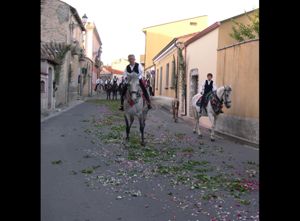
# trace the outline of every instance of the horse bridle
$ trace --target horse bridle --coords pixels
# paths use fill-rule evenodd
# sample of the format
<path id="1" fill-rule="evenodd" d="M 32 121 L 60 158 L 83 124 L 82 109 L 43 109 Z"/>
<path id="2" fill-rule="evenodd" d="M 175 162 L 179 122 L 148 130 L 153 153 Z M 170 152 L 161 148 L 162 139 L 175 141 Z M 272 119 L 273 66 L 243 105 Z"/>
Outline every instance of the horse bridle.
<path id="1" fill-rule="evenodd" d="M 225 87 L 224 86 L 224 90 L 222 95 L 221 98 L 220 102 L 223 104 L 223 102 L 225 102 L 224 103 L 227 107 L 229 103 L 230 104 L 232 102 L 227 100 L 227 96 L 225 96 L 225 97 L 224 101 L 223 100 L 224 95 L 226 95 L 227 95 L 227 93 L 229 90 Z"/>

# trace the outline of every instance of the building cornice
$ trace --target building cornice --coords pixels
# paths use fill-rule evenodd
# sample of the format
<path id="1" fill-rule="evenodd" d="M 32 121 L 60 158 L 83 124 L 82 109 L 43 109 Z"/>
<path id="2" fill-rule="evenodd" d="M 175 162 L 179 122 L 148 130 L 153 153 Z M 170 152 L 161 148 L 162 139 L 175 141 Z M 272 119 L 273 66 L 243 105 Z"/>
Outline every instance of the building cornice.
<path id="1" fill-rule="evenodd" d="M 236 43 L 235 43 L 231 45 L 229 45 L 225 47 L 217 49 L 217 51 L 223 50 L 229 48 L 240 45 L 251 42 L 258 41 L 259 41 L 259 38 L 255 38 L 257 39 L 252 39 Z"/>
<path id="2" fill-rule="evenodd" d="M 170 42 L 173 43 L 169 45 L 163 52 L 159 54 L 154 58 L 153 57 L 153 61 L 154 63 L 158 61 L 162 58 L 170 54 L 175 47 L 175 44 L 177 39 L 176 38 L 172 41 Z"/>

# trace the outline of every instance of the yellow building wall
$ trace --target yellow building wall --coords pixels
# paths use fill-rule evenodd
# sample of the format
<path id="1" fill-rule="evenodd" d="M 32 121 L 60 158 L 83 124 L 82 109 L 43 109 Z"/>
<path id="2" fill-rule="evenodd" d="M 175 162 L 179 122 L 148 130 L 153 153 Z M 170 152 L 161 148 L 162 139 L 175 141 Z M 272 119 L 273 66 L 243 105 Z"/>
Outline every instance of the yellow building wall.
<path id="1" fill-rule="evenodd" d="M 175 67 L 176 69 L 177 54 L 177 50 L 175 49 L 173 49 L 169 54 L 162 59 L 155 63 L 156 70 L 155 77 L 155 95 L 158 96 L 164 96 L 168 97 L 175 98 L 175 87 L 172 87 L 172 67 L 173 55 L 175 55 Z M 167 78 L 166 74 L 167 68 L 167 64 L 169 64 L 169 73 L 168 86 L 167 83 Z M 162 66 L 162 78 L 160 78 L 160 72 Z M 161 90 L 160 89 L 160 84 L 162 84 Z M 162 79 L 162 81 L 159 80 Z"/>
<path id="2" fill-rule="evenodd" d="M 218 51 L 217 78 L 217 84 L 219 87 L 223 85 L 231 85 L 232 89 L 232 107 L 229 109 L 223 108 L 225 114 L 232 115 L 245 118 L 259 118 L 259 40 L 255 40 L 247 43 L 241 44 Z"/>
<path id="3" fill-rule="evenodd" d="M 221 22 L 221 24 L 219 28 L 219 41 L 218 48 L 222 48 L 233 44 L 238 43 L 238 41 L 234 39 L 230 36 L 230 33 L 233 33 L 232 28 L 234 24 L 231 19 L 230 19 L 223 22 Z M 243 15 L 240 16 L 232 19 L 236 20 L 234 21 L 240 22 L 244 24 L 249 24 L 251 23 L 247 16 L 243 14 Z M 255 11 L 248 13 L 249 16 L 253 16 L 255 12 Z"/>
<path id="4" fill-rule="evenodd" d="M 186 54 L 187 86 L 187 110 L 188 116 L 192 116 L 191 101 L 192 97 L 191 90 L 191 70 L 198 69 L 198 93 L 200 93 L 202 82 L 207 79 L 207 73 L 212 73 L 214 82 L 216 80 L 217 64 L 217 57 L 218 35 L 218 28 L 197 40 L 187 46 L 186 50 Z"/>
<path id="5" fill-rule="evenodd" d="M 140 63 L 145 63 L 145 55 L 140 55 Z"/>
<path id="6" fill-rule="evenodd" d="M 146 36 L 145 45 L 145 69 L 150 68 L 153 64 L 152 60 L 154 56 L 160 52 L 173 38 L 192 33 L 201 31 L 208 26 L 208 16 L 202 16 L 193 18 L 161 25 L 145 28 L 144 31 Z M 191 25 L 190 22 L 194 22 L 198 25 Z"/>

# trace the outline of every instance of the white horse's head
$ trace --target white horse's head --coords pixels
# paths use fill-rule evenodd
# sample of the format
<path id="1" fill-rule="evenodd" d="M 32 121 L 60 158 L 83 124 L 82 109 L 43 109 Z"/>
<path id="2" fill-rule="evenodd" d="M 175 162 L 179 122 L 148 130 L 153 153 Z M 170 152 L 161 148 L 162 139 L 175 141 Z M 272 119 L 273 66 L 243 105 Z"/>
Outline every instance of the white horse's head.
<path id="1" fill-rule="evenodd" d="M 223 101 L 224 103 L 226 108 L 230 108 L 231 106 L 231 94 L 232 90 L 231 86 L 223 86 L 218 89 L 218 96 L 222 103 Z"/>
<path id="2" fill-rule="evenodd" d="M 127 78 L 129 86 L 128 89 L 131 98 L 135 103 L 137 100 L 138 96 L 137 96 L 139 92 L 140 87 L 139 86 L 139 78 L 137 73 L 133 72 L 128 74 L 127 73 Z"/>

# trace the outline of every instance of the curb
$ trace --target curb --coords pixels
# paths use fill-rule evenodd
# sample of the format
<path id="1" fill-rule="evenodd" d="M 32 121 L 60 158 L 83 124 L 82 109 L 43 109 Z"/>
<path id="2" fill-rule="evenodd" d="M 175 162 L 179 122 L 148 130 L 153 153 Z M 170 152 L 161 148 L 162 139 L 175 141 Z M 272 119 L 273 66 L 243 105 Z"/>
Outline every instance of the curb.
<path id="1" fill-rule="evenodd" d="M 48 120 L 61 114 L 62 113 L 67 111 L 85 102 L 85 100 L 80 100 L 82 101 L 78 101 L 78 103 L 76 103 L 70 106 L 68 106 L 62 110 L 57 112 L 55 112 L 49 116 L 46 117 L 41 119 L 41 123 L 42 123 Z"/>
<path id="2" fill-rule="evenodd" d="M 259 144 L 252 142 L 246 139 L 229 134 L 225 132 L 217 131 L 215 129 L 215 133 L 218 135 L 231 140 L 237 142 L 251 146 L 258 150 L 259 148 Z M 188 119 L 188 117 L 186 116 L 179 116 L 177 117 L 185 122 L 190 123 L 192 119 Z M 170 109 L 172 108 L 167 105 L 159 104 L 162 108 L 163 109 L 169 113 L 170 113 Z M 207 130 L 209 130 L 211 129 L 207 126 L 200 123 L 200 127 Z"/>

